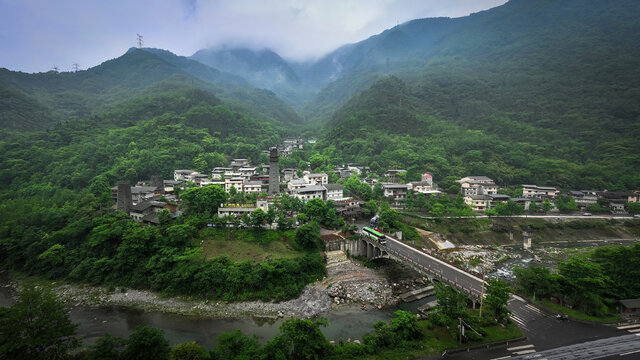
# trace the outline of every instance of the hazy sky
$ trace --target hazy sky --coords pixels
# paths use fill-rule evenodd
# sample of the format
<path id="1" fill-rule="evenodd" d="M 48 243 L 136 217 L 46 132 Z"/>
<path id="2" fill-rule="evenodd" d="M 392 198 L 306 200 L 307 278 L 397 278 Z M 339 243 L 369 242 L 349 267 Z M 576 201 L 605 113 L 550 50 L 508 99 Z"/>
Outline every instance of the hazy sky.
<path id="1" fill-rule="evenodd" d="M 136 45 L 136 33 L 143 35 L 145 47 L 163 48 L 180 55 L 189 56 L 199 49 L 226 44 L 262 48 L 271 48 L 287 59 L 302 60 L 317 58 L 342 45 L 359 41 L 393 26 L 417 18 L 445 16 L 455 18 L 503 4 L 505 0 L 228 0 L 0 0 L 0 67 L 29 72 L 49 71 L 56 65 L 62 71 L 69 71 L 76 62 L 84 70 L 121 55 L 129 48 Z"/>

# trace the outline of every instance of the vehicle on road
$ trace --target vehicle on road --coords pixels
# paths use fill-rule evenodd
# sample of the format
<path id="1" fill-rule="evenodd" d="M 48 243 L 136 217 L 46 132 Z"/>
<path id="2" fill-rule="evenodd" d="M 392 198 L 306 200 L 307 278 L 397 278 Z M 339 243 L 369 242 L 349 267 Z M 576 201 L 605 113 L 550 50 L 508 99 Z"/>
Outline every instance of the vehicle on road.
<path id="1" fill-rule="evenodd" d="M 386 243 L 386 236 L 383 234 L 375 230 L 368 227 L 364 227 L 362 232 L 364 236 L 366 236 L 373 240 L 374 240 L 383 245 L 387 244 Z"/>
<path id="2" fill-rule="evenodd" d="M 566 321 L 568 320 L 568 315 L 566 314 L 557 314 L 556 317 L 556 319 Z"/>
<path id="3" fill-rule="evenodd" d="M 592 214 L 588 212 L 586 212 L 581 215 L 583 216 L 592 216 Z"/>

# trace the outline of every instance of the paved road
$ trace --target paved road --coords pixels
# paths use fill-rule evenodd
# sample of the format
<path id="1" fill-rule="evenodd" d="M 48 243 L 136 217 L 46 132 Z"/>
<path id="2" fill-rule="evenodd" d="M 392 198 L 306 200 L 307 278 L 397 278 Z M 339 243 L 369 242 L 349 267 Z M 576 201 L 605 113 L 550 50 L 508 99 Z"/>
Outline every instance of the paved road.
<path id="1" fill-rule="evenodd" d="M 624 335 L 640 333 L 640 324 L 629 327 L 617 328 L 594 324 L 586 324 L 570 320 L 566 321 L 557 320 L 554 314 L 548 314 L 516 296 L 511 297 L 508 307 L 513 313 L 510 318 L 523 330 L 526 340 L 493 349 L 484 349 L 448 355 L 446 359 L 480 359 L 484 360 L 497 359 L 574 359 L 574 357 L 565 358 L 559 355 L 565 353 L 569 354 L 580 349 L 587 349 L 598 341 L 613 338 L 617 338 Z M 640 358 L 640 353 L 627 354 L 623 356 L 637 356 L 625 358 L 619 355 L 634 350 L 623 347 L 617 348 L 609 346 L 607 350 L 601 350 L 599 354 L 605 357 L 609 354 L 613 354 L 622 360 Z M 590 359 L 595 357 L 586 357 L 584 350 L 580 358 Z M 635 339 L 640 349 L 640 335 Z M 616 343 L 612 340 L 601 344 Z M 546 351 L 555 351 L 550 354 Z"/>
<path id="2" fill-rule="evenodd" d="M 446 279 L 457 285 L 467 293 L 472 292 L 476 298 L 479 298 L 482 290 L 482 280 L 479 278 L 453 266 L 443 261 L 405 244 L 398 240 L 387 235 L 387 239 L 386 247 L 397 256 L 411 260 L 424 267 L 438 273 Z"/>

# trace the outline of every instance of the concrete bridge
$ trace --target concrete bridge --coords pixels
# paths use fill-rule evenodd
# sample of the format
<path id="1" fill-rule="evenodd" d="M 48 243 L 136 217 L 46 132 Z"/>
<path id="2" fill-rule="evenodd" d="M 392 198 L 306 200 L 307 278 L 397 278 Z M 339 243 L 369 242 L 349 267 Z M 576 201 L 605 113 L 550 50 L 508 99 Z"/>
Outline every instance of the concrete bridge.
<path id="1" fill-rule="evenodd" d="M 401 263 L 413 269 L 419 273 L 427 277 L 432 281 L 437 280 L 453 287 L 469 296 L 475 305 L 482 295 L 483 280 L 454 266 L 412 247 L 409 246 L 396 239 L 386 235 L 387 241 L 385 245 L 379 243 L 364 236 L 358 239 L 352 240 L 346 239 L 340 242 L 335 242 L 327 246 L 327 250 L 342 250 L 353 255 L 361 256 L 371 260 L 382 258 L 387 258 Z"/>

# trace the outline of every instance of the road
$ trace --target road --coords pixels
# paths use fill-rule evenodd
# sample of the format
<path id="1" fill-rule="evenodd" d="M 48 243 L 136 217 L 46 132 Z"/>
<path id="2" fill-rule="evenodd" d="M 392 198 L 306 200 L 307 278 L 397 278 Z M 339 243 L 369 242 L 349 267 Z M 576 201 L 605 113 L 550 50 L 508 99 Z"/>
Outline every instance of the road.
<path id="1" fill-rule="evenodd" d="M 456 284 L 467 293 L 472 292 L 475 298 L 480 298 L 482 290 L 482 280 L 479 278 L 453 266 L 443 261 L 405 244 L 398 240 L 387 235 L 387 239 L 386 247 L 397 256 L 411 260 L 439 274 L 453 283 Z"/>
<path id="2" fill-rule="evenodd" d="M 640 349 L 640 337 L 634 334 L 640 334 L 640 324 L 617 328 L 602 325 L 582 323 L 570 320 L 564 321 L 556 319 L 554 314 L 546 313 L 517 296 L 512 296 L 507 307 L 512 311 L 511 318 L 522 330 L 527 339 L 519 342 L 490 349 L 481 349 L 469 352 L 455 353 L 446 356 L 447 359 L 472 359 L 476 360 L 505 359 L 587 359 L 606 358 L 613 355 L 617 360 L 640 359 L 640 352 L 634 352 Z"/>

